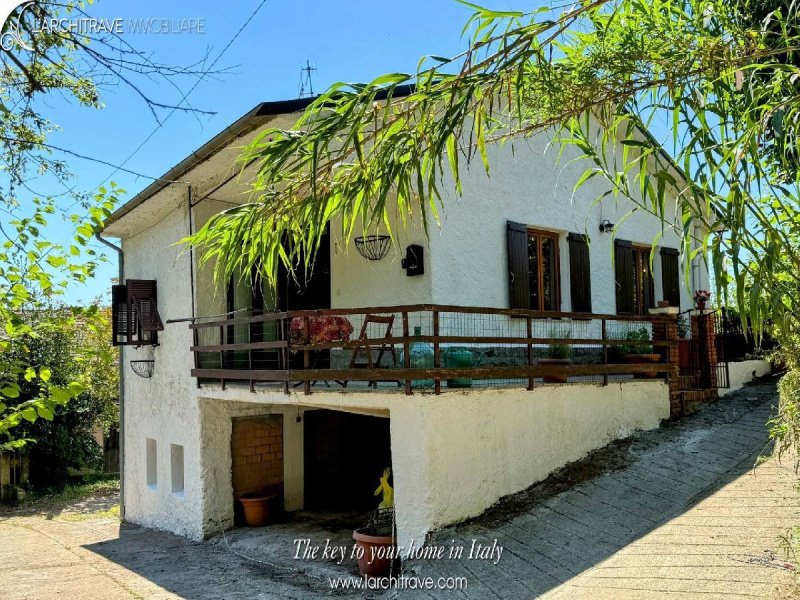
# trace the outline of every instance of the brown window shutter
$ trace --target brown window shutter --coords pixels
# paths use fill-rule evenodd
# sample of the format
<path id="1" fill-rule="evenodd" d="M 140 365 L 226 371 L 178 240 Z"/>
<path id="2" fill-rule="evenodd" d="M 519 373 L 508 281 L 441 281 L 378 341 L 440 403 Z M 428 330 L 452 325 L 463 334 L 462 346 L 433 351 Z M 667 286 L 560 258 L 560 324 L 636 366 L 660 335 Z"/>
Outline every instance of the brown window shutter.
<path id="1" fill-rule="evenodd" d="M 662 275 L 663 299 L 669 302 L 669 306 L 680 307 L 679 259 L 679 250 L 671 248 L 661 248 Z"/>
<path id="2" fill-rule="evenodd" d="M 633 255 L 633 250 L 631 242 L 623 240 L 616 240 L 614 257 L 615 259 L 615 274 L 616 296 L 617 314 L 634 314 L 636 311 L 636 306 L 635 297 L 636 293 L 635 278 L 635 269 Z"/>
<path id="3" fill-rule="evenodd" d="M 129 311 L 132 311 L 136 338 L 135 343 L 139 345 L 148 344 L 157 345 L 157 332 L 164 329 L 157 307 L 157 288 L 155 280 L 126 280 Z"/>
<path id="4" fill-rule="evenodd" d="M 583 235 L 575 233 L 569 233 L 568 237 L 569 249 L 570 275 L 572 312 L 592 312 L 591 291 L 590 263 L 588 239 Z"/>
<path id="5" fill-rule="evenodd" d="M 112 345 L 116 346 L 128 344 L 131 336 L 132 323 L 131 319 L 132 315 L 128 309 L 127 285 L 112 285 Z"/>
<path id="6" fill-rule="evenodd" d="M 510 304 L 510 308 L 528 309 L 530 305 L 530 297 L 528 251 L 528 237 L 527 226 L 509 221 L 507 225 L 507 239 Z"/>

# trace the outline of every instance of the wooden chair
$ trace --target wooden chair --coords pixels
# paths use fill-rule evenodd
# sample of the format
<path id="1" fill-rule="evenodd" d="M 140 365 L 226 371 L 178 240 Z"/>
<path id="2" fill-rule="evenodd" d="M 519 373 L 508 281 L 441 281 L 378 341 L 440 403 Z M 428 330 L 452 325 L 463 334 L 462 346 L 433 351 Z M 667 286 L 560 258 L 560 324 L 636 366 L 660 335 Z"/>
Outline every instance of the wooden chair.
<path id="1" fill-rule="evenodd" d="M 349 368 L 364 368 L 373 369 L 376 365 L 380 367 L 381 361 L 385 353 L 391 353 L 394 366 L 398 365 L 396 351 L 392 342 L 392 328 L 396 316 L 383 316 L 367 314 L 365 318 L 357 340 L 364 343 L 355 348 L 351 357 Z M 367 338 L 369 324 L 382 324 L 386 326 L 383 338 Z M 357 362 L 363 352 L 366 356 L 366 362 Z M 370 381 L 369 386 L 377 387 L 377 381 Z M 348 381 L 340 382 L 342 386 L 346 388 Z M 377 358 L 373 359 L 373 352 L 377 352 Z"/>

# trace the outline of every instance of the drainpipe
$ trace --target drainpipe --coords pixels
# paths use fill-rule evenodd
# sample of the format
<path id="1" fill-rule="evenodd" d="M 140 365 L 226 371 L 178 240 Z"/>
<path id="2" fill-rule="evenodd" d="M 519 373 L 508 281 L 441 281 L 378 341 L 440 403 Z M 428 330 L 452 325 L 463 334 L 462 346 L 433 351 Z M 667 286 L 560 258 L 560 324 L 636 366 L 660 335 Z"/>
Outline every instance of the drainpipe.
<path id="1" fill-rule="evenodd" d="M 125 417 L 124 404 L 124 377 L 125 371 L 123 357 L 123 350 L 124 346 L 120 346 L 119 367 L 119 417 L 120 421 L 119 428 L 119 451 L 120 455 L 119 462 L 120 486 L 120 517 L 123 521 L 125 517 L 124 471 L 125 459 L 124 446 L 124 421 Z M 118 283 L 122 284 L 124 280 L 124 255 L 121 247 L 119 247 L 101 237 L 99 233 L 95 234 L 96 239 L 116 252 L 118 256 Z"/>

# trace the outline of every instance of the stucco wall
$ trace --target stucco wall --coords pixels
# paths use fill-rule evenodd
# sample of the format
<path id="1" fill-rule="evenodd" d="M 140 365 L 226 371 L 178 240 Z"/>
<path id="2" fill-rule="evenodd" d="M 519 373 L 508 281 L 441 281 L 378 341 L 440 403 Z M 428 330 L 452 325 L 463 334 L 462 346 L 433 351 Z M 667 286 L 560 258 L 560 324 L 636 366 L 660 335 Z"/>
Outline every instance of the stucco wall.
<path id="1" fill-rule="evenodd" d="M 191 401 L 193 381 L 189 376 L 192 365 L 190 330 L 185 323 L 169 325 L 159 335 L 160 345 L 156 349 L 124 347 L 121 356 L 125 370 L 125 486 L 126 520 L 146 526 L 165 529 L 194 538 L 201 536 L 201 490 L 199 455 L 200 421 L 196 404 Z M 153 279 L 157 281 L 158 309 L 163 320 L 191 316 L 189 256 L 173 243 L 188 233 L 188 206 L 184 203 L 179 205 L 156 225 L 124 240 L 122 245 L 125 256 L 125 279 Z M 171 492 L 170 444 L 183 445 L 185 487 L 182 493 Z M 146 462 L 146 438 L 155 439 L 157 452 L 157 485 L 147 485 Z M 145 379 L 134 374 L 129 365 L 129 360 L 148 358 L 151 352 L 155 360 L 153 378 Z"/>
<path id="2" fill-rule="evenodd" d="M 423 303 L 430 303 L 432 299 L 431 255 L 424 229 L 419 219 L 409 218 L 403 227 L 402 221 L 395 213 L 389 219 L 395 239 L 387 256 L 380 261 L 370 261 L 361 256 L 356 249 L 354 241 L 345 242 L 340 223 L 334 222 L 331 226 L 331 303 L 333 308 L 347 308 L 367 306 L 380 306 Z M 405 250 L 410 243 L 424 246 L 425 275 L 408 277 L 400 262 L 405 256 Z"/>
<path id="3" fill-rule="evenodd" d="M 520 491 L 545 478 L 554 470 L 614 440 L 628 435 L 635 430 L 653 429 L 669 415 L 668 388 L 663 382 L 629 382 L 624 384 L 539 387 L 533 390 L 485 390 L 446 394 L 436 397 L 414 395 L 391 405 L 391 436 L 398 543 L 407 547 L 410 540 L 422 541 L 427 533 L 443 526 L 480 514 L 503 496 Z"/>
<path id="4" fill-rule="evenodd" d="M 739 389 L 746 383 L 750 382 L 756 377 L 760 377 L 771 373 L 771 366 L 768 360 L 748 360 L 746 361 L 728 363 L 729 377 L 729 388 L 719 388 L 719 395 L 722 396 Z"/>
<path id="5" fill-rule="evenodd" d="M 204 483 L 200 499 L 202 515 L 199 519 L 201 537 L 215 533 L 233 526 L 233 489 L 231 477 L 232 456 L 231 451 L 232 418 L 280 414 L 283 418 L 283 447 L 284 465 L 283 469 L 284 507 L 287 511 L 303 509 L 303 424 L 295 419 L 303 413 L 298 407 L 280 406 L 230 401 L 222 401 L 204 397 L 200 395 L 195 400 L 201 414 L 200 443 L 201 469 L 196 473 Z M 237 395 L 243 399 L 249 399 L 249 392 L 239 389 Z"/>
<path id="6" fill-rule="evenodd" d="M 562 310 L 571 311 L 567 232 L 588 233 L 590 237 L 590 263 L 593 313 L 616 313 L 612 234 L 599 232 L 599 225 L 604 219 L 618 225 L 617 238 L 648 246 L 660 236 L 659 246 L 680 248 L 679 239 L 674 230 L 664 227 L 658 218 L 639 209 L 629 200 L 608 198 L 599 204 L 594 201 L 610 187 L 602 177 L 594 177 L 578 190 L 573 192 L 574 185 L 589 165 L 586 161 L 571 162 L 578 153 L 569 148 L 559 160 L 556 148 L 548 147 L 550 140 L 545 132 L 528 139 L 509 144 L 488 146 L 491 170 L 488 177 L 479 161 L 462 170 L 463 197 L 459 198 L 452 192 L 453 186 L 448 177 L 442 187 L 446 194 L 440 228 L 433 226 L 430 238 L 434 303 L 485 306 L 508 308 L 509 302 L 506 232 L 506 222 L 510 220 L 559 233 L 560 271 Z M 661 257 L 657 255 L 653 266 L 656 300 L 663 299 L 661 276 Z M 690 307 L 690 295 L 685 285 L 681 285 L 681 307 Z M 674 202 L 666 208 L 668 222 L 675 209 Z"/>

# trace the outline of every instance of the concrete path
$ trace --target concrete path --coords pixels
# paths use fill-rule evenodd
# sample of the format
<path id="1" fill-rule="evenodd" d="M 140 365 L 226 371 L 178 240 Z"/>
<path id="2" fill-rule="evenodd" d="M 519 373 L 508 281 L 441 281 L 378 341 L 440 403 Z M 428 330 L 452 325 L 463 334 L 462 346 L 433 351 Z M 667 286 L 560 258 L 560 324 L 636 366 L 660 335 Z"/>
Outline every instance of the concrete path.
<path id="1" fill-rule="evenodd" d="M 502 507 L 470 524 L 437 533 L 432 543 L 470 545 L 473 538 L 485 543 L 496 540 L 505 550 L 498 565 L 474 560 L 449 561 L 417 565 L 418 573 L 436 577 L 458 573 L 469 579 L 468 597 L 587 599 L 620 598 L 694 598 L 767 597 L 790 593 L 794 575 L 778 551 L 778 537 L 800 522 L 800 500 L 793 486 L 797 481 L 789 459 L 780 464 L 774 457 L 754 468 L 759 454 L 769 451 L 765 424 L 777 402 L 773 385 L 751 385 L 679 423 L 637 436 L 627 448 L 600 452 L 587 463 L 627 459 L 625 467 L 592 478 L 557 494 L 534 489 L 513 500 L 510 511 Z M 519 515 L 520 505 L 526 502 L 530 505 Z"/>
<path id="2" fill-rule="evenodd" d="M 385 592 L 382 597 L 417 598 L 669 598 L 792 597 L 794 576 L 779 555 L 777 538 L 800 521 L 800 501 L 794 489 L 796 478 L 789 465 L 772 459 L 753 469 L 754 462 L 768 443 L 765 424 L 776 401 L 774 386 L 755 384 L 677 423 L 621 441 L 552 477 L 548 481 L 506 501 L 476 521 L 442 531 L 432 538 L 432 544 L 497 543 L 504 548 L 500 562 L 461 559 L 405 564 L 405 575 L 467 578 L 467 589 L 457 592 Z M 101 517 L 114 499 L 107 498 L 62 511 L 34 514 L 0 514 L 0 599 L 257 598 L 381 597 L 381 592 L 334 593 L 326 582 L 329 574 L 354 574 L 355 565 L 298 564 L 271 542 L 269 532 L 280 534 L 279 529 L 266 529 L 249 539 L 245 530 L 230 535 L 232 550 L 218 538 L 201 544 Z"/>

